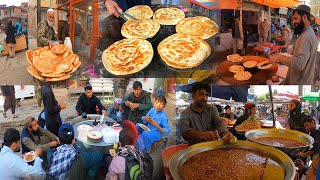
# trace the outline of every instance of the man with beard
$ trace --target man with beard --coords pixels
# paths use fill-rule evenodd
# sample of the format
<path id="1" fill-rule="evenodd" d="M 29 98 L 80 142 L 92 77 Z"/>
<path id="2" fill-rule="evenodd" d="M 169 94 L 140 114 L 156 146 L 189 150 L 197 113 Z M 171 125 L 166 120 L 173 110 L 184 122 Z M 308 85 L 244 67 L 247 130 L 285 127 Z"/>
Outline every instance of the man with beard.
<path id="1" fill-rule="evenodd" d="M 122 120 L 122 110 L 121 103 L 122 99 L 118 98 L 117 97 L 114 101 L 114 104 L 107 109 L 107 116 L 114 120 L 118 122 L 121 122 Z"/>
<path id="2" fill-rule="evenodd" d="M 142 89 L 142 85 L 140 81 L 135 81 L 133 84 L 133 92 L 132 92 L 128 95 L 122 99 L 121 105 L 123 108 L 123 119 L 125 120 L 129 120 L 135 123 L 141 123 L 142 121 L 142 116 L 145 116 L 152 107 L 153 106 L 151 102 L 150 95 L 148 92 Z"/>
<path id="3" fill-rule="evenodd" d="M 49 131 L 48 130 L 44 130 L 43 128 L 38 126 L 36 119 L 32 117 L 27 117 L 25 126 L 22 130 L 21 136 L 22 148 L 22 152 L 23 154 L 27 152 L 34 151 L 38 148 L 39 148 L 44 152 L 48 151 L 51 148 L 57 147 L 60 143 L 58 137 Z"/>
<path id="4" fill-rule="evenodd" d="M 299 5 L 293 12 L 292 21 L 294 25 L 294 32 L 298 37 L 295 43 L 293 52 L 292 57 L 289 57 L 278 54 L 271 57 L 271 61 L 278 61 L 283 64 L 287 65 L 289 67 L 289 71 L 286 80 L 285 84 L 298 85 L 307 84 L 311 84 L 313 81 L 315 72 L 317 56 L 317 49 L 318 43 L 317 38 L 310 24 L 310 14 L 311 8 L 305 5 Z"/>
<path id="5" fill-rule="evenodd" d="M 307 133 L 307 131 L 304 126 L 304 120 L 306 116 L 306 114 L 301 111 L 301 103 L 297 100 L 293 99 L 295 100 L 291 100 L 288 106 L 290 111 L 288 120 L 287 124 L 288 124 L 290 129 L 293 130 L 299 131 L 305 133 Z"/>
<path id="6" fill-rule="evenodd" d="M 57 39 L 56 34 L 55 36 L 54 21 L 54 10 L 52 9 L 48 9 L 47 12 L 47 17 L 46 19 L 41 21 L 38 25 L 38 29 L 37 44 L 38 47 L 42 47 L 50 45 L 52 45 L 52 42 L 50 41 L 56 41 Z"/>
<path id="7" fill-rule="evenodd" d="M 197 82 L 192 87 L 192 95 L 193 103 L 187 109 L 182 112 L 181 117 L 179 124 L 179 128 L 181 132 L 183 137 L 189 144 L 193 144 L 208 141 L 219 140 L 221 135 L 223 141 L 229 143 L 235 143 L 237 139 L 229 132 L 223 119 L 219 115 L 217 108 L 208 104 L 207 103 L 209 94 L 210 94 L 211 89 L 208 83 L 203 83 Z"/>
<path id="8" fill-rule="evenodd" d="M 30 165 L 22 159 L 19 155 L 15 154 L 16 152 L 20 152 L 20 136 L 19 131 L 13 128 L 10 128 L 5 131 L 4 136 L 4 145 L 0 153 L 0 173 L 1 179 L 7 180 L 8 179 L 12 180 L 19 179 L 23 179 L 28 178 L 26 179 L 31 179 L 31 177 L 36 178 L 45 177 L 45 172 L 42 167 L 42 164 L 43 160 L 39 157 L 42 153 L 41 149 L 39 148 L 35 150 L 35 154 L 36 156 L 33 165 Z"/>

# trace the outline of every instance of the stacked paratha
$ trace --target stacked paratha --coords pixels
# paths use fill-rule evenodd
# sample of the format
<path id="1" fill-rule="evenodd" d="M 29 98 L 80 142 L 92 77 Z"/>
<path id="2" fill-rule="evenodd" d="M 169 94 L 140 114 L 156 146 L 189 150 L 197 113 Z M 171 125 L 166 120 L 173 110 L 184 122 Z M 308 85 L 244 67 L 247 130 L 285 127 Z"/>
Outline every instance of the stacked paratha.
<path id="1" fill-rule="evenodd" d="M 138 38 L 146 39 L 151 38 L 156 35 L 160 28 L 160 24 L 155 21 L 151 19 L 142 19 L 139 21 L 135 21 L 130 19 L 126 22 L 123 25 L 121 29 L 121 34 L 125 37 L 129 39 Z"/>
<path id="2" fill-rule="evenodd" d="M 193 35 L 199 37 L 203 39 L 207 39 L 213 36 L 217 33 L 219 32 L 219 26 L 212 20 L 206 17 L 202 16 L 197 16 L 195 17 L 190 17 L 182 19 L 176 26 L 176 29 L 177 33 L 184 34 L 188 34 Z"/>
<path id="3" fill-rule="evenodd" d="M 132 7 L 125 11 L 125 13 L 129 14 L 134 17 L 138 19 L 151 19 L 154 14 L 152 9 L 148 6 L 144 5 L 139 5 Z"/>
<path id="4" fill-rule="evenodd" d="M 146 40 L 140 39 L 124 39 L 119 41 L 118 41 L 113 44 L 106 49 L 102 54 L 102 60 L 105 67 L 109 72 L 115 75 L 126 75 L 138 72 L 144 68 L 150 63 L 152 59 L 154 54 L 153 49 L 151 43 Z"/>
<path id="5" fill-rule="evenodd" d="M 159 9 L 154 13 L 153 18 L 156 21 L 160 24 L 163 25 L 175 25 L 179 23 L 179 21 L 180 21 L 185 18 L 185 13 L 181 10 L 177 8 L 162 8 L 160 9 Z"/>
<path id="6" fill-rule="evenodd" d="M 175 34 L 170 36 L 165 39 L 159 44 L 157 49 L 161 57 L 167 65 L 175 68 L 182 69 L 192 68 L 197 66 L 201 64 L 211 53 L 211 49 L 210 45 L 199 37 L 183 34 Z"/>
<path id="7" fill-rule="evenodd" d="M 50 47 L 46 46 L 42 48 L 38 48 L 34 50 L 29 50 L 26 52 L 26 56 L 29 63 L 30 64 L 27 69 L 28 72 L 39 80 L 44 81 L 52 82 L 64 80 L 70 78 L 72 73 L 76 71 L 80 67 L 81 63 L 79 59 L 78 55 L 74 54 L 71 49 L 66 46 L 62 44 L 58 44 L 60 45 L 55 45 Z"/>

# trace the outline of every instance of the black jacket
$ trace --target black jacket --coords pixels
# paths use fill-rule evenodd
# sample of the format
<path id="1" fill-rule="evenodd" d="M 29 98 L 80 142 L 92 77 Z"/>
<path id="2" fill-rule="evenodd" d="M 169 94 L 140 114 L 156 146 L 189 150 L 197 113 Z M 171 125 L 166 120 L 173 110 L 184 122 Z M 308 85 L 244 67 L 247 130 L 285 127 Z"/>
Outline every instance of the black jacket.
<path id="1" fill-rule="evenodd" d="M 84 111 L 87 114 L 97 114 L 96 107 L 97 105 L 99 109 L 99 113 L 101 114 L 101 111 L 106 109 L 104 107 L 98 98 L 94 95 L 93 94 L 91 98 L 87 98 L 86 94 L 82 94 L 79 98 L 76 107 L 76 109 L 81 115 Z"/>

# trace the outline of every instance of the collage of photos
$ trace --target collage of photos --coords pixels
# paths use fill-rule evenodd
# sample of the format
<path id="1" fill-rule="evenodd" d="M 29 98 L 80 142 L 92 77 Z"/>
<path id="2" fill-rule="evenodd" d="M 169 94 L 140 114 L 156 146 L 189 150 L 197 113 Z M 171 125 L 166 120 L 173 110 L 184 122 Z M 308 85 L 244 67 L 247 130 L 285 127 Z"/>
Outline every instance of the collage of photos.
<path id="1" fill-rule="evenodd" d="M 0 180 L 36 179 L 41 180 L 216 180 L 319 180 L 320 140 L 320 2 L 316 0 L 130 0 L 0 0 L 0 112 Z"/>

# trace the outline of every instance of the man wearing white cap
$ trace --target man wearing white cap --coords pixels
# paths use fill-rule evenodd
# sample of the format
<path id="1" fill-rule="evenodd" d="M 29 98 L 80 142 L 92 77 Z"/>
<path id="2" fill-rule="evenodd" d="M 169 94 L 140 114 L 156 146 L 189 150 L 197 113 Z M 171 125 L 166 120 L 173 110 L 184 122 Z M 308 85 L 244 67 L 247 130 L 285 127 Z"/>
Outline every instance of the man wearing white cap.
<path id="1" fill-rule="evenodd" d="M 112 119 L 116 120 L 118 122 L 122 121 L 122 112 L 121 103 L 122 99 L 118 98 L 117 97 L 114 101 L 114 104 L 107 109 L 107 116 L 111 118 Z"/>
<path id="2" fill-rule="evenodd" d="M 55 34 L 54 24 L 55 26 L 54 19 L 54 10 L 50 8 L 50 9 L 47 10 L 47 18 L 41 21 L 38 25 L 37 45 L 38 47 L 42 47 L 50 45 L 52 45 L 52 42 L 50 41 L 56 41 L 57 39 L 57 38 Z"/>

